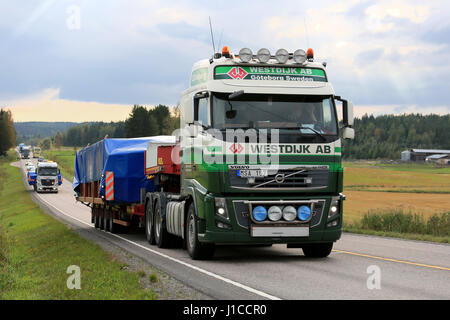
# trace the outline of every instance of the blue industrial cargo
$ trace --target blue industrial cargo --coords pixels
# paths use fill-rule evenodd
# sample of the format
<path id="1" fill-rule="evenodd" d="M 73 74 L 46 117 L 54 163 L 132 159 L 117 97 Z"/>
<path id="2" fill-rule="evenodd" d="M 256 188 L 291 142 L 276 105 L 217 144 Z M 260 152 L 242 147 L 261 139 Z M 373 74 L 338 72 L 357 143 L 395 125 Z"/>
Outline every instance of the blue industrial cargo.
<path id="1" fill-rule="evenodd" d="M 166 136 L 157 136 L 151 137 L 127 139 L 104 139 L 77 152 L 74 165 L 75 173 L 73 184 L 73 188 L 77 193 L 81 183 L 88 183 L 96 181 L 100 181 L 99 197 L 105 196 L 105 173 L 110 171 L 114 173 L 114 202 L 121 203 L 136 203 L 140 201 L 140 189 L 145 188 L 148 193 L 156 190 L 153 181 L 147 179 L 145 172 L 145 155 L 148 142 L 163 143 L 174 143 L 176 137 Z"/>

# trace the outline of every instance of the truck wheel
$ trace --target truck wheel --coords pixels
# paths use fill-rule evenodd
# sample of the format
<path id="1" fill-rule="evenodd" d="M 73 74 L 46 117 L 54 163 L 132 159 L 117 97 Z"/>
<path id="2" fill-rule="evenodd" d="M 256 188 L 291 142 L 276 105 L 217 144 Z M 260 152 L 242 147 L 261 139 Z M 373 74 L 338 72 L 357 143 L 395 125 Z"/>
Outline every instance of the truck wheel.
<path id="1" fill-rule="evenodd" d="M 96 206 L 94 208 L 94 224 L 95 228 L 99 228 L 99 208 L 100 207 Z"/>
<path id="2" fill-rule="evenodd" d="M 155 238 L 153 221 L 153 217 L 151 208 L 151 204 L 150 200 L 147 204 L 145 218 L 145 226 L 146 236 L 149 243 L 149 244 L 153 245 L 156 243 Z"/>
<path id="3" fill-rule="evenodd" d="M 104 215 L 104 207 L 99 207 L 98 213 L 100 214 L 98 214 L 99 220 L 99 228 L 100 230 L 104 230 L 104 219 L 103 221 Z"/>
<path id="4" fill-rule="evenodd" d="M 306 257 L 317 258 L 322 258 L 326 257 L 331 253 L 333 245 L 332 241 L 331 243 L 315 244 L 313 244 L 302 247 L 303 252 Z"/>
<path id="5" fill-rule="evenodd" d="M 110 209 L 107 207 L 104 208 L 103 221 L 104 231 L 106 232 L 110 231 L 110 225 L 109 221 L 110 219 Z"/>
<path id="6" fill-rule="evenodd" d="M 154 233 L 155 241 L 158 247 L 161 248 L 166 248 L 170 246 L 170 235 L 167 231 L 163 223 L 161 215 L 161 209 L 160 202 L 158 199 L 155 203 L 154 216 L 153 215 L 154 227 Z"/>
<path id="7" fill-rule="evenodd" d="M 198 233 L 196 219 L 194 204 L 192 202 L 189 207 L 186 225 L 186 233 L 185 231 L 186 239 L 186 247 L 189 254 L 193 260 L 203 260 L 211 258 L 214 254 L 215 248 L 214 244 L 201 244 L 198 240 Z"/>
<path id="8" fill-rule="evenodd" d="M 114 234 L 119 232 L 119 225 L 118 225 L 113 222 L 114 218 L 114 214 L 112 209 L 110 209 L 109 212 L 109 231 Z"/>

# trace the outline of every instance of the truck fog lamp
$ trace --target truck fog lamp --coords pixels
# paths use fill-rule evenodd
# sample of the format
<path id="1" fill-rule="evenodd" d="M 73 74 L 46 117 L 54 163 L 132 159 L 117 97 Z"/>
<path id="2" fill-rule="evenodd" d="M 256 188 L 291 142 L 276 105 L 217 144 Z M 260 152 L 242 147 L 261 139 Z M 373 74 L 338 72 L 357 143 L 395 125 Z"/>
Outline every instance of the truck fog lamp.
<path id="1" fill-rule="evenodd" d="M 255 220 L 260 222 L 265 220 L 266 219 L 268 214 L 266 209 L 262 206 L 258 206 L 254 208 L 252 213 L 254 220 Z"/>
<path id="2" fill-rule="evenodd" d="M 284 49 L 280 49 L 276 51 L 275 57 L 278 62 L 282 64 L 286 63 L 288 61 L 289 55 L 288 51 Z"/>
<path id="3" fill-rule="evenodd" d="M 265 63 L 269 61 L 270 57 L 270 52 L 269 50 L 265 48 L 261 48 L 257 53 L 257 57 L 260 62 Z"/>
<path id="4" fill-rule="evenodd" d="M 242 48 L 239 52 L 239 57 L 242 62 L 249 62 L 253 58 L 253 54 L 251 50 L 252 49 L 246 48 Z"/>
<path id="5" fill-rule="evenodd" d="M 296 63 L 303 64 L 306 60 L 306 53 L 303 49 L 299 49 L 295 51 L 293 55 L 293 59 Z"/>
<path id="6" fill-rule="evenodd" d="M 280 207 L 276 206 L 271 206 L 268 210 L 268 216 L 271 221 L 277 221 L 281 219 L 282 215 L 282 211 Z"/>
<path id="7" fill-rule="evenodd" d="M 297 213 L 296 209 L 292 206 L 286 206 L 282 211 L 283 216 L 284 220 L 288 221 L 292 221 L 295 220 Z"/>
<path id="8" fill-rule="evenodd" d="M 297 215 L 299 220 L 304 221 L 308 220 L 311 216 L 311 210 L 309 206 L 303 205 L 304 206 L 300 206 L 297 211 Z"/>

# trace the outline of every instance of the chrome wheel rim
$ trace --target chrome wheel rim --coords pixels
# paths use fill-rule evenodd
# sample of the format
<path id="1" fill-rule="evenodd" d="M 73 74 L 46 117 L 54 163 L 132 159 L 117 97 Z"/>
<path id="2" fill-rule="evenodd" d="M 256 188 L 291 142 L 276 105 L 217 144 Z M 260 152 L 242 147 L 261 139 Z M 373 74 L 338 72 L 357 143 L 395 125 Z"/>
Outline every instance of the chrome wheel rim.
<path id="1" fill-rule="evenodd" d="M 188 227 L 188 240 L 190 248 L 192 248 L 194 247 L 195 239 L 195 233 L 194 226 L 195 220 L 191 217 L 190 216 Z"/>
<path id="2" fill-rule="evenodd" d="M 160 235 L 159 232 L 160 232 L 161 220 L 160 216 L 159 211 L 156 212 L 155 221 L 155 236 L 158 240 Z"/>

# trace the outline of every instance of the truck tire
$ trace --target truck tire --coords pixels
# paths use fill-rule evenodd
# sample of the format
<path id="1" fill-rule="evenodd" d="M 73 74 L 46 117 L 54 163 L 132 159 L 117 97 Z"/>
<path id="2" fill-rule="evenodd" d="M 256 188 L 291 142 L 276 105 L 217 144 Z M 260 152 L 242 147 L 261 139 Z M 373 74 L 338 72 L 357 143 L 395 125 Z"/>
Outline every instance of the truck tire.
<path id="1" fill-rule="evenodd" d="M 110 217 L 110 209 L 107 207 L 104 208 L 103 219 L 104 231 L 106 232 L 110 231 L 110 225 L 109 221 Z"/>
<path id="2" fill-rule="evenodd" d="M 214 254 L 215 248 L 214 244 L 201 244 L 198 239 L 197 220 L 195 213 L 195 208 L 192 202 L 189 207 L 188 212 L 187 218 L 185 226 L 186 230 L 185 233 L 186 247 L 189 254 L 193 260 L 203 260 L 212 258 Z"/>
<path id="3" fill-rule="evenodd" d="M 99 207 L 98 213 L 99 221 L 99 228 L 100 230 L 104 230 L 104 219 L 103 221 L 104 213 L 104 207 Z"/>
<path id="4" fill-rule="evenodd" d="M 119 231 L 119 225 L 115 224 L 113 220 L 114 220 L 114 214 L 112 209 L 110 209 L 109 212 L 109 231 L 114 234 L 118 233 Z"/>
<path id="5" fill-rule="evenodd" d="M 331 242 L 332 243 L 313 244 L 302 247 L 303 252 L 306 257 L 315 258 L 324 258 L 328 256 L 331 252 L 332 251 L 333 243 Z"/>
<path id="6" fill-rule="evenodd" d="M 161 216 L 161 208 L 160 201 L 158 198 L 155 202 L 154 212 L 153 216 L 154 228 L 154 233 L 155 241 L 158 247 L 161 248 L 166 248 L 170 246 L 171 235 L 168 233 Z"/>
<path id="7" fill-rule="evenodd" d="M 145 217 L 145 226 L 146 236 L 149 243 L 149 244 L 153 245 L 156 243 L 155 238 L 154 228 L 153 221 L 153 213 L 151 209 L 152 208 L 151 201 L 148 201 L 146 208 Z"/>
<path id="8" fill-rule="evenodd" d="M 94 208 L 94 224 L 95 228 L 99 228 L 99 208 L 100 207 L 96 206 Z"/>

